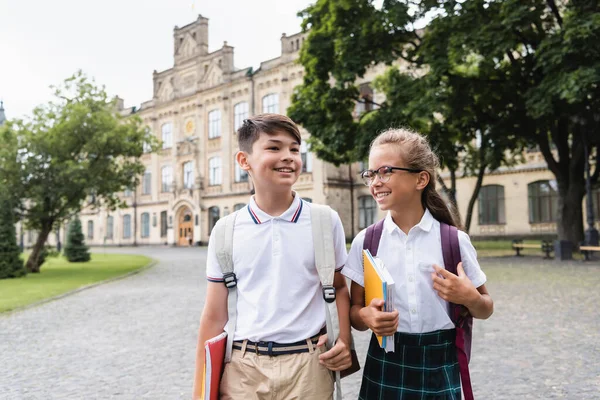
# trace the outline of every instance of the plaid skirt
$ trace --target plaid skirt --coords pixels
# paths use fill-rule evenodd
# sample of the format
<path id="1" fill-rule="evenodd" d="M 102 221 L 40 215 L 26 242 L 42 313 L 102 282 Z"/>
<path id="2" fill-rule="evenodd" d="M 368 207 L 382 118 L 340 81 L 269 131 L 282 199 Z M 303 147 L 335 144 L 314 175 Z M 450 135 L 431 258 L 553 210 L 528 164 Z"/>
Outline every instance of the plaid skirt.
<path id="1" fill-rule="evenodd" d="M 450 330 L 443 330 L 422 334 L 415 334 L 395 333 L 395 352 L 386 353 L 380 346 L 374 334 L 371 339 L 364 368 L 362 382 L 359 396 L 359 400 L 390 400 L 394 399 L 411 400 L 461 400 L 460 371 L 456 353 L 455 340 L 455 329 Z"/>

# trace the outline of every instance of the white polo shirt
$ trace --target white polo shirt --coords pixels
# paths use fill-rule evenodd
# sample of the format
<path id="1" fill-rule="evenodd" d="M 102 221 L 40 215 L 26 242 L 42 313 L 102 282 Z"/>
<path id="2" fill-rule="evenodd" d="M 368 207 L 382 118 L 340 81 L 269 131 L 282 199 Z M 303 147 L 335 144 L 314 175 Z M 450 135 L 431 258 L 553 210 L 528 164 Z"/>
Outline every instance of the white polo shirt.
<path id="1" fill-rule="evenodd" d="M 325 324 L 325 303 L 315 262 L 311 224 L 311 204 L 302 200 L 296 193 L 290 208 L 278 217 L 271 216 L 259 209 L 253 197 L 245 208 L 240 210 L 235 222 L 233 250 L 234 271 L 237 277 L 237 324 L 233 340 L 270 341 L 282 343 L 292 343 L 316 335 Z M 341 270 L 347 258 L 344 230 L 337 212 L 332 210 L 333 231 L 337 271 Z M 207 279 L 212 282 L 223 282 L 223 276 L 215 252 L 212 235 L 209 241 L 207 261 Z"/>
<path id="2" fill-rule="evenodd" d="M 395 283 L 394 306 L 399 312 L 399 323 L 397 331 L 405 333 L 424 333 L 442 329 L 453 329 L 454 325 L 449 316 L 449 303 L 442 299 L 433 288 L 431 273 L 434 272 L 433 263 L 444 268 L 440 230 L 440 224 L 427 209 L 420 222 L 406 234 L 394 223 L 389 212 L 386 216 L 377 255 L 391 274 Z M 467 234 L 459 230 L 458 235 L 464 271 L 476 288 L 486 283 L 486 276 L 480 267 L 475 250 Z M 353 241 L 346 264 L 342 272 L 347 277 L 364 287 L 364 279 L 362 253 L 366 229 L 361 231 Z"/>

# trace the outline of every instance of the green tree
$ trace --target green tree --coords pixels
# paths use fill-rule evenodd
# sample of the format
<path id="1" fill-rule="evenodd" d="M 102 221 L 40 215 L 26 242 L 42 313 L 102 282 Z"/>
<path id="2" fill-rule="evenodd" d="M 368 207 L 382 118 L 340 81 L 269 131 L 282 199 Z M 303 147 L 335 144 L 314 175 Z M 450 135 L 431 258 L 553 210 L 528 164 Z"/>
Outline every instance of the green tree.
<path id="1" fill-rule="evenodd" d="M 5 195 L 6 191 L 0 184 L 0 279 L 19 277 L 25 275 L 26 271 L 24 267 L 23 262 L 20 257 L 20 250 L 17 244 L 15 226 L 15 209 L 12 202 L 9 197 Z"/>
<path id="2" fill-rule="evenodd" d="M 0 179 L 7 182 L 13 195 L 20 200 L 19 211 L 27 223 L 28 228 L 38 231 L 38 237 L 25 266 L 29 272 L 40 272 L 38 257 L 51 231 L 79 212 L 84 207 L 105 207 L 111 210 L 123 204 L 116 194 L 128 187 L 136 187 L 144 167 L 139 159 L 146 143 L 153 150 L 157 148 L 157 141 L 136 116 L 124 118 L 120 115 L 113 101 L 109 100 L 103 87 L 99 87 L 79 72 L 55 89 L 55 101 L 36 108 L 29 120 L 10 121 L 1 133 L 7 140 L 0 144 Z"/>
<path id="3" fill-rule="evenodd" d="M 377 9 L 370 0 L 320 0 L 302 13 L 305 29 L 311 29 L 299 60 L 306 69 L 303 85 L 296 90 L 290 110 L 292 117 L 305 126 L 326 149 L 320 156 L 337 163 L 362 158 L 368 142 L 377 131 L 364 131 L 364 127 L 378 127 L 405 124 L 427 134 L 451 172 L 461 164 L 464 174 L 478 176 L 477 184 L 468 206 L 471 211 L 484 174 L 503 164 L 513 165 L 525 145 L 539 147 L 556 179 L 559 191 L 558 238 L 578 243 L 583 236 L 582 201 L 584 193 L 583 153 L 585 143 L 597 162 L 592 181 L 597 182 L 599 173 L 598 130 L 600 126 L 598 87 L 600 80 L 600 16 L 598 1 L 510 0 L 475 0 L 463 1 L 433 0 L 413 1 L 387 0 Z M 358 120 L 350 117 L 354 103 L 362 100 L 354 82 L 364 75 L 367 67 L 381 63 L 393 64 L 397 59 L 406 63 L 403 74 L 409 78 L 398 78 L 399 72 L 389 76 L 395 79 L 381 86 L 386 96 L 386 101 Z M 426 15 L 430 24 L 422 31 L 413 28 Z M 468 158 L 459 164 L 455 157 L 461 153 Z"/>
<path id="4" fill-rule="evenodd" d="M 67 241 L 64 249 L 64 253 L 69 262 L 86 262 L 90 261 L 90 254 L 86 245 L 85 245 L 83 232 L 80 219 L 76 217 L 69 225 L 67 236 Z"/>

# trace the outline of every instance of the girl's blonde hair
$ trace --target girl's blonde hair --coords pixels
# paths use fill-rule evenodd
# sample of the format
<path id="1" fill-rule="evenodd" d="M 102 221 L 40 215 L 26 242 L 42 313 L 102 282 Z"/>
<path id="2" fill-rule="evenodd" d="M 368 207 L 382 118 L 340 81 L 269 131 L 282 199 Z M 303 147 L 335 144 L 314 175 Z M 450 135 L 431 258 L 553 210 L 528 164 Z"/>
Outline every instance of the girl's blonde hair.
<path id="1" fill-rule="evenodd" d="M 371 144 L 371 148 L 388 144 L 399 145 L 401 156 L 405 163 L 407 168 L 422 170 L 428 173 L 430 177 L 429 183 L 423 191 L 421 200 L 424 207 L 429 210 L 435 219 L 446 224 L 456 226 L 458 220 L 453 210 L 449 207 L 441 196 L 436 190 L 437 171 L 440 165 L 438 157 L 432 150 L 426 139 L 421 135 L 408 129 L 402 128 L 386 130 L 378 135 Z"/>

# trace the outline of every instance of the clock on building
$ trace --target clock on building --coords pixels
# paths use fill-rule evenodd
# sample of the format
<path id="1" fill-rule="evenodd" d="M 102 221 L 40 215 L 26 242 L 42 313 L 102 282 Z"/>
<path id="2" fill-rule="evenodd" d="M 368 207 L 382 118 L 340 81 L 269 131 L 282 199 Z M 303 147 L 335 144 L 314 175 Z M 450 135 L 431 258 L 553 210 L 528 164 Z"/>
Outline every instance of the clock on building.
<path id="1" fill-rule="evenodd" d="M 194 133 L 195 129 L 195 124 L 193 120 L 191 119 L 185 123 L 185 132 L 186 136 L 190 136 Z"/>

